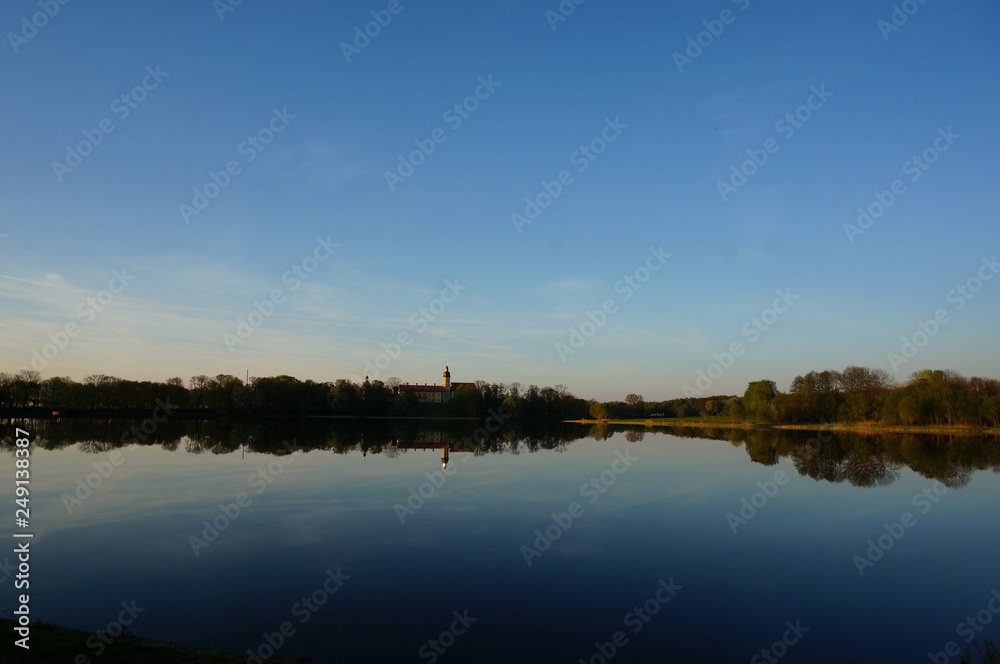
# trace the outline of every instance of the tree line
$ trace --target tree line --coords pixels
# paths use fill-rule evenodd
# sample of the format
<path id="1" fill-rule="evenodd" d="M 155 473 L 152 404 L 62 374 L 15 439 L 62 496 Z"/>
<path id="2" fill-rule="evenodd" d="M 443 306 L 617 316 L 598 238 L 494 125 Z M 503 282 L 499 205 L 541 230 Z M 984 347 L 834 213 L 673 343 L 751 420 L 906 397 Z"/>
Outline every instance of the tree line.
<path id="1" fill-rule="evenodd" d="M 448 402 L 439 404 L 421 402 L 411 391 L 395 396 L 393 388 L 400 384 L 399 379 L 377 380 L 360 384 L 344 379 L 328 382 L 303 381 L 288 375 L 250 378 L 247 382 L 233 375 L 195 375 L 186 382 L 178 376 L 162 382 L 129 380 L 101 374 L 88 374 L 81 383 L 67 377 L 41 378 L 37 371 L 23 370 L 16 374 L 0 373 L 0 409 L 25 415 L 57 412 L 63 415 L 86 414 L 135 414 L 168 404 L 183 416 L 215 414 L 220 415 L 309 415 L 409 417 L 444 416 L 481 418 L 502 408 L 516 419 L 566 420 L 586 418 L 590 402 L 572 395 L 565 386 L 541 387 L 533 385 L 490 383 L 483 381 L 457 387 Z"/>
<path id="2" fill-rule="evenodd" d="M 887 371 L 851 365 L 842 371 L 827 370 L 796 376 L 787 392 L 780 392 L 773 380 L 750 381 L 743 395 L 719 395 L 700 398 L 683 398 L 658 402 L 646 402 L 641 395 L 629 394 L 625 400 L 592 404 L 588 411 L 593 419 L 617 419 L 661 417 L 685 418 L 695 416 L 731 422 L 782 423 L 860 422 L 890 425 L 983 426 L 1000 426 L 1000 380 L 980 377 L 966 378 L 951 370 L 926 370 L 914 372 L 905 383 L 895 383 Z"/>
<path id="3" fill-rule="evenodd" d="M 457 387 L 448 403 L 421 403 L 413 392 L 393 393 L 400 379 L 377 380 L 361 384 L 344 379 L 328 382 L 304 381 L 285 375 L 244 380 L 232 375 L 177 377 L 161 382 L 129 380 L 101 374 L 87 375 L 81 383 L 65 376 L 42 379 L 37 371 L 23 370 L 16 374 L 0 373 L 0 410 L 33 416 L 56 411 L 63 415 L 149 412 L 165 403 L 185 416 L 222 415 L 320 415 L 385 417 L 448 416 L 482 418 L 502 407 L 516 419 L 556 420 L 701 417 L 727 422 L 785 423 L 866 422 L 890 425 L 1000 426 L 1000 380 L 978 377 L 966 378 L 951 370 L 916 371 L 905 383 L 895 383 L 886 370 L 850 366 L 841 371 L 814 371 L 795 377 L 788 392 L 780 392 L 773 380 L 750 381 L 743 395 L 720 395 L 647 402 L 640 394 L 629 394 L 624 401 L 599 402 L 574 396 L 565 386 L 545 387 L 483 382 Z"/>

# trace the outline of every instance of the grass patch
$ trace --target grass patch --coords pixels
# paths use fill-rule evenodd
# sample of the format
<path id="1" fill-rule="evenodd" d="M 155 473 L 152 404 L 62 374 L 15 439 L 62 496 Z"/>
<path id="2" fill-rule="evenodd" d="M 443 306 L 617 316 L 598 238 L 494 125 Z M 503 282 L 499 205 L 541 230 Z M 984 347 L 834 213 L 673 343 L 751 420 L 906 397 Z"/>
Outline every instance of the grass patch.
<path id="1" fill-rule="evenodd" d="M 16 621 L 0 618 L 0 630 L 4 635 L 0 648 L 0 662 L 45 662 L 73 664 L 144 664 L 245 664 L 248 655 L 208 651 L 176 644 L 150 641 L 126 634 L 115 637 L 108 646 L 90 632 L 37 622 L 31 625 L 30 651 L 14 646 Z M 312 660 L 301 658 L 286 658 L 276 657 L 267 660 L 269 664 L 310 664 Z M 106 648 L 98 657 L 98 649 L 101 647 Z"/>

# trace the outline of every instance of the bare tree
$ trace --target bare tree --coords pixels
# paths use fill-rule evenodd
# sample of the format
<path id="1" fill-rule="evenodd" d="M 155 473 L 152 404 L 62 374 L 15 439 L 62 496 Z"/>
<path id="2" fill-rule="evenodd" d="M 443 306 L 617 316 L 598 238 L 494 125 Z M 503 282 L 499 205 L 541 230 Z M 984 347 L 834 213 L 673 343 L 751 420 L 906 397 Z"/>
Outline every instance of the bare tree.
<path id="1" fill-rule="evenodd" d="M 197 392 L 197 407 L 201 408 L 203 404 L 204 390 L 209 386 L 211 379 L 205 375 L 197 375 L 191 377 L 189 381 L 190 389 Z"/>

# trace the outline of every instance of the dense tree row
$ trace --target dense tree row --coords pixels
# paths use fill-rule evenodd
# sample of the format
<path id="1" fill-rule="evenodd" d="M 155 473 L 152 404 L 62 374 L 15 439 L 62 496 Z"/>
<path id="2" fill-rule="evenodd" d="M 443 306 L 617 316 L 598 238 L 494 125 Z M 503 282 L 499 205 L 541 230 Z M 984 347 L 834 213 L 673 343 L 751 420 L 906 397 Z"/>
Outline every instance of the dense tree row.
<path id="1" fill-rule="evenodd" d="M 886 370 L 852 366 L 840 371 L 813 371 L 795 378 L 788 393 L 778 391 L 775 381 L 763 380 L 750 382 L 743 396 L 720 396 L 680 399 L 662 402 L 645 402 L 640 395 L 629 395 L 624 402 L 593 403 L 589 414 L 596 419 L 619 419 L 656 417 L 713 417 L 723 421 L 738 422 L 747 421 L 768 423 L 867 422 L 891 425 L 949 425 L 1000 426 L 1000 380 L 976 377 L 966 378 L 951 370 L 927 370 L 914 373 L 905 384 L 895 384 Z"/>
<path id="2" fill-rule="evenodd" d="M 180 411 L 223 414 L 277 414 L 410 417 L 436 416 L 484 417 L 492 410 L 505 409 L 519 419 L 578 419 L 587 417 L 589 402 L 571 395 L 564 386 L 545 387 L 479 382 L 458 387 L 449 402 L 444 404 L 421 403 L 412 392 L 394 396 L 392 387 L 398 384 L 398 379 L 389 379 L 388 384 L 378 380 L 362 385 L 344 379 L 328 382 L 302 381 L 287 375 L 251 379 L 248 383 L 232 375 L 194 376 L 185 384 L 182 378 L 171 378 L 164 382 L 134 381 L 103 375 L 88 375 L 82 383 L 61 376 L 42 380 L 36 371 L 24 370 L 15 375 L 0 373 L 0 409 L 44 409 L 66 414 L 102 411 L 150 411 L 166 402 Z"/>
<path id="3" fill-rule="evenodd" d="M 789 394 L 775 394 L 771 407 L 760 410 L 760 418 L 779 421 L 800 422 L 825 420 L 829 421 L 876 422 L 891 425 L 961 425 L 1000 426 L 1000 380 L 976 377 L 966 378 L 951 370 L 928 370 L 915 372 L 905 384 L 893 384 L 885 370 L 849 367 L 842 372 L 811 372 L 794 380 Z"/>
<path id="4" fill-rule="evenodd" d="M 59 376 L 42 380 L 36 371 L 24 370 L 14 375 L 0 372 L 0 409 L 37 409 L 67 413 L 151 411 L 162 403 L 186 412 L 225 414 L 276 414 L 415 417 L 424 416 L 484 417 L 492 410 L 505 409 L 518 419 L 615 419 L 696 416 L 730 422 L 874 422 L 892 425 L 957 425 L 1000 426 L 1000 380 L 963 377 L 953 371 L 929 370 L 914 373 L 905 384 L 895 384 L 885 370 L 853 366 L 840 371 L 813 371 L 795 378 L 787 393 L 779 391 L 773 380 L 751 381 L 742 397 L 726 395 L 647 402 L 640 394 L 629 394 L 625 400 L 601 403 L 575 397 L 563 386 L 545 387 L 479 382 L 458 387 L 448 404 L 420 403 L 413 393 L 392 394 L 398 379 L 378 380 L 362 385 L 343 379 L 332 382 L 302 381 L 287 375 L 251 379 L 248 383 L 233 375 L 193 376 L 187 382 L 177 377 L 161 382 L 127 380 L 99 374 L 89 375 L 81 382 Z"/>
<path id="5" fill-rule="evenodd" d="M 172 378 L 163 383 L 146 381 L 130 381 L 97 374 L 87 376 L 82 383 L 63 377 L 54 377 L 42 380 L 37 371 L 23 370 L 14 375 L 0 372 L 0 407 L 16 409 L 21 408 L 50 408 L 54 410 L 92 410 L 153 409 L 158 399 L 175 404 L 187 399 L 188 392 L 180 378 Z"/>
<path id="6" fill-rule="evenodd" d="M 645 401 L 641 395 L 629 394 L 624 401 L 601 402 L 592 402 L 589 411 L 590 416 L 595 419 L 620 419 L 666 417 L 717 416 L 735 420 L 746 419 L 739 396 L 719 395 L 700 398 L 681 398 L 664 401 Z"/>

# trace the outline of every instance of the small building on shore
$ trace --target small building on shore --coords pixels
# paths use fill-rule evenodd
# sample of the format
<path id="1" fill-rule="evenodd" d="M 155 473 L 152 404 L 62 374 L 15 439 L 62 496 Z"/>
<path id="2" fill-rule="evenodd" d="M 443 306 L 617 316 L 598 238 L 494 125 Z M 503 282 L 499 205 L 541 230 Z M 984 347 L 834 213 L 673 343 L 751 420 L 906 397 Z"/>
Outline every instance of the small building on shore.
<path id="1" fill-rule="evenodd" d="M 393 395 L 399 396 L 412 392 L 420 403 L 447 403 L 458 388 L 467 385 L 474 387 L 474 383 L 451 382 L 450 370 L 446 364 L 440 385 L 401 384 L 393 388 Z"/>

